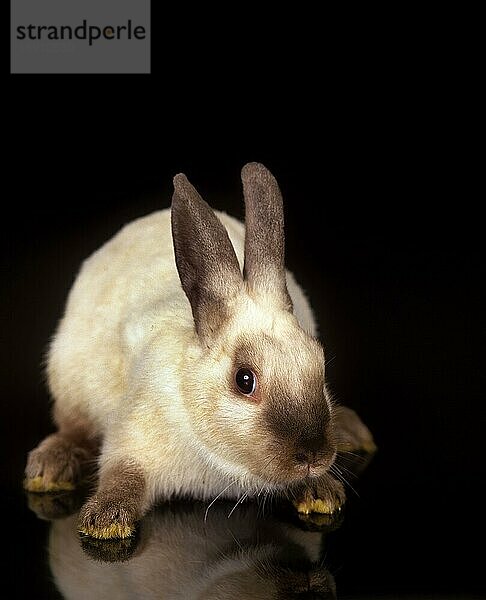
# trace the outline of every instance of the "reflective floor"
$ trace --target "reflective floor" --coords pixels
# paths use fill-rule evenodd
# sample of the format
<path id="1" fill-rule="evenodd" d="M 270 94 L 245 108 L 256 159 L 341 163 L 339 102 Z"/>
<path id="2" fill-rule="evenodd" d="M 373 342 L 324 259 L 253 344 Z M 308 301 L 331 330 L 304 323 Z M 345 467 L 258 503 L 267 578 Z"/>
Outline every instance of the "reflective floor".
<path id="1" fill-rule="evenodd" d="M 30 509 L 40 517 L 51 521 L 46 552 L 49 567 L 56 589 L 66 598 L 168 598 L 181 599 L 204 598 L 224 599 L 237 598 L 267 599 L 274 598 L 336 598 L 336 586 L 325 560 L 326 537 L 338 528 L 342 517 L 331 518 L 322 516 L 299 518 L 290 506 L 284 504 L 265 508 L 252 503 L 240 505 L 234 510 L 234 502 L 216 502 L 208 509 L 205 503 L 179 501 L 161 505 L 142 520 L 134 537 L 119 541 L 103 541 L 79 536 L 76 527 L 77 510 L 82 497 L 68 494 L 28 494 L 27 499 Z"/>
<path id="2" fill-rule="evenodd" d="M 479 595 L 410 594 L 394 595 L 377 593 L 364 596 L 340 592 L 336 582 L 342 569 L 329 552 L 329 543 L 338 540 L 346 519 L 346 509 L 333 518 L 324 516 L 299 516 L 290 504 L 279 502 L 263 506 L 249 502 L 235 506 L 234 502 L 220 501 L 208 507 L 208 503 L 181 500 L 159 505 L 140 522 L 135 537 L 120 541 L 101 541 L 79 535 L 76 528 L 77 513 L 85 497 L 82 492 L 66 493 L 52 494 L 25 494 L 25 507 L 36 526 L 30 529 L 35 540 L 43 537 L 43 544 L 36 547 L 37 557 L 30 558 L 42 572 L 38 573 L 34 592 L 31 572 L 21 584 L 36 598 L 97 599 L 234 599 L 259 599 L 311 598 L 351 600 L 361 598 L 422 600 L 479 599 Z"/>

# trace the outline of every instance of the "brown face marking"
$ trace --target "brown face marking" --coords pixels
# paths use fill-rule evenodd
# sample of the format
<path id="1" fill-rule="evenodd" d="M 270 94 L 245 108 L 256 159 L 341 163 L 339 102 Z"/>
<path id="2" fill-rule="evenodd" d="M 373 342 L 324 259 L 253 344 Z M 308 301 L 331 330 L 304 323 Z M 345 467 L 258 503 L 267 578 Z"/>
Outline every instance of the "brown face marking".
<path id="1" fill-rule="evenodd" d="M 296 340 L 294 345 L 265 334 L 241 337 L 236 346 L 233 359 L 233 372 L 242 364 L 252 369 L 258 376 L 258 390 L 259 414 L 257 420 L 257 430 L 265 433 L 269 461 L 276 477 L 284 470 L 290 475 L 295 471 L 296 465 L 300 465 L 304 472 L 308 465 L 325 466 L 334 458 L 336 448 L 333 434 L 331 417 L 324 384 L 324 360 L 322 350 L 315 341 L 306 336 Z M 271 454 L 275 454 L 275 460 L 270 462 Z"/>
<path id="2" fill-rule="evenodd" d="M 129 537 L 134 531 L 135 523 L 142 515 L 144 506 L 146 483 L 142 468 L 133 460 L 117 461 L 114 466 L 102 473 L 97 491 L 85 504 L 80 513 L 78 525 L 78 531 L 92 537 L 103 539 Z"/>
<path id="3" fill-rule="evenodd" d="M 300 381 L 297 385 L 290 379 L 274 382 L 271 389 L 267 392 L 262 417 L 264 424 L 280 443 L 288 449 L 289 460 L 304 464 L 321 462 L 329 459 L 333 456 L 334 452 L 330 428 L 331 420 L 324 389 L 323 375 L 318 372 L 308 374 L 304 386 Z"/>
<path id="4" fill-rule="evenodd" d="M 260 381 L 262 377 L 262 370 L 260 366 L 262 362 L 263 358 L 257 347 L 248 340 L 242 339 L 236 346 L 233 355 L 232 365 L 233 365 L 230 375 L 230 388 L 233 389 L 234 393 L 242 399 L 246 399 L 251 401 L 260 402 L 262 398 L 261 394 L 262 392 Z M 235 374 L 241 368 L 249 368 L 256 375 L 257 383 L 255 393 L 251 396 L 246 396 L 240 392 L 235 382 Z M 271 346 L 272 342 L 272 337 L 261 334 L 262 341 L 265 340 L 267 345 Z"/>

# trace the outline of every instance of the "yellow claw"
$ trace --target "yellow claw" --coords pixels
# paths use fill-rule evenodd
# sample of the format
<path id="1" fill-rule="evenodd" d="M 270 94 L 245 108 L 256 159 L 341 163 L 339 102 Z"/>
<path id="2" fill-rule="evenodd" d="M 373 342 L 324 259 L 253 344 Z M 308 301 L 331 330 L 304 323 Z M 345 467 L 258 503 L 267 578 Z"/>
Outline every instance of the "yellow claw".
<path id="1" fill-rule="evenodd" d="M 299 513 L 307 515 L 313 513 L 325 514 L 329 515 L 334 513 L 338 508 L 325 501 L 321 499 L 308 499 L 295 504 L 296 508 Z"/>
<path id="2" fill-rule="evenodd" d="M 26 491 L 39 493 L 48 492 L 72 491 L 76 488 L 73 483 L 68 481 L 62 481 L 52 482 L 46 481 L 40 476 L 37 477 L 24 479 L 23 486 Z"/>
<path id="3" fill-rule="evenodd" d="M 135 527 L 130 525 L 125 525 L 118 523 L 114 523 L 105 527 L 85 526 L 81 524 L 78 528 L 79 532 L 93 538 L 106 540 L 109 539 L 123 539 L 132 536 L 135 530 Z"/>

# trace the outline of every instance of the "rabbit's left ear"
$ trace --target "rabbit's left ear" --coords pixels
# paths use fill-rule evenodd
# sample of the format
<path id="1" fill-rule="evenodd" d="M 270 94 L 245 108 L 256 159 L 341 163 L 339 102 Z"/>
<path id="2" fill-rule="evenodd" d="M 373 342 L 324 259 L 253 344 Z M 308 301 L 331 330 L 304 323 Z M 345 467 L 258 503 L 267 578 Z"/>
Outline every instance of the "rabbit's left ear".
<path id="1" fill-rule="evenodd" d="M 228 302 L 242 287 L 243 279 L 233 246 L 224 227 L 213 211 L 182 173 L 174 177 L 174 192 L 172 201 L 171 218 L 174 248 L 176 264 L 182 286 L 190 303 L 197 332 L 202 342 L 208 346 L 215 338 L 220 328 L 228 318 Z"/>
<path id="2" fill-rule="evenodd" d="M 288 293 L 286 283 L 285 258 L 284 219 L 283 201 L 277 181 L 268 169 L 259 163 L 248 163 L 243 167 L 241 175 L 242 179 L 245 204 L 245 223 L 246 227 L 245 246 L 244 277 L 250 289 L 259 295 L 270 297 L 273 302 L 287 310 L 292 311 L 292 302 Z"/>

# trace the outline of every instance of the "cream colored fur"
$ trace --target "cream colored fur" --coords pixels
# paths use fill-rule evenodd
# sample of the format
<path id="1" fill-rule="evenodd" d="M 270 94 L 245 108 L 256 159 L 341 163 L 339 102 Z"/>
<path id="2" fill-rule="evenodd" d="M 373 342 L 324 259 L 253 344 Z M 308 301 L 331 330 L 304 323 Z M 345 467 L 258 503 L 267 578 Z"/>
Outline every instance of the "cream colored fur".
<path id="1" fill-rule="evenodd" d="M 274 309 L 271 298 L 254 298 L 247 291 L 234 300 L 231 319 L 221 337 L 209 354 L 204 352 L 196 335 L 190 305 L 182 289 L 175 263 L 170 224 L 170 210 L 163 210 L 132 222 L 85 261 L 69 296 L 65 314 L 51 345 L 48 357 L 48 382 L 55 401 L 54 416 L 61 430 L 65 424 L 81 421 L 88 423 L 91 433 L 102 437 L 101 473 L 119 460 L 134 459 L 141 465 L 147 480 L 147 508 L 157 498 L 179 493 L 211 498 L 229 486 L 222 496 L 236 497 L 243 492 L 256 493 L 269 483 L 254 473 L 225 443 L 225 430 L 239 429 L 239 439 L 250 433 L 257 407 L 246 401 L 236 402 L 229 396 L 225 368 L 230 367 L 231 345 L 241 332 L 269 333 L 278 339 L 293 341 L 300 350 L 295 360 L 305 362 L 308 353 L 322 352 L 312 338 L 316 333 L 316 326 L 307 300 L 291 274 L 287 274 L 288 289 L 293 302 L 295 315 Z M 243 263 L 244 226 L 224 213 L 216 213 L 228 231 L 241 267 Z M 216 406 L 218 424 L 213 432 L 207 422 L 208 403 L 197 396 L 203 393 L 226 397 L 226 404 Z M 259 442 L 248 437 L 245 442 L 249 447 Z"/>

